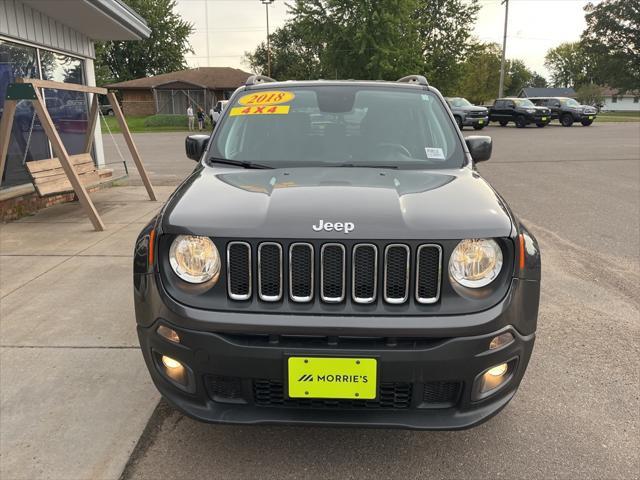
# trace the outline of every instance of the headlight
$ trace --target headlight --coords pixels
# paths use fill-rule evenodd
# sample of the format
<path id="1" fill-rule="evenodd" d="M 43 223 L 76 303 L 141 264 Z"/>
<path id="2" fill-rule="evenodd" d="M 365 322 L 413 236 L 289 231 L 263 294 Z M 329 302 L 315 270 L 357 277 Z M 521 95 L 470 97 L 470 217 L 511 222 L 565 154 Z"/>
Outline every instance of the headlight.
<path id="1" fill-rule="evenodd" d="M 219 253 L 216 247 L 210 238 L 200 236 L 182 235 L 175 238 L 170 248 L 169 257 L 170 263 L 175 273 L 183 280 L 190 283 L 199 284 L 206 282 L 217 277 L 220 271 L 221 265 Z"/>
<path id="2" fill-rule="evenodd" d="M 449 261 L 449 268 L 450 276 L 458 283 L 463 286 L 473 288 L 477 288 L 485 286 L 492 282 L 498 275 L 501 269 L 503 262 L 503 257 L 501 249 L 497 242 L 491 239 L 467 239 L 461 241 L 454 250 Z"/>

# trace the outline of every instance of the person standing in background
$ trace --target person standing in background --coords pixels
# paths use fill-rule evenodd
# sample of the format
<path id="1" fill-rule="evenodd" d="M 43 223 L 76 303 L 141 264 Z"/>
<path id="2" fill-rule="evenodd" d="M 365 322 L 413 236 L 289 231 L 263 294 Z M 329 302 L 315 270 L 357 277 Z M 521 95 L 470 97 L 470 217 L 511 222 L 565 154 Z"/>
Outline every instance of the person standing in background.
<path id="1" fill-rule="evenodd" d="M 189 131 L 193 131 L 195 126 L 195 120 L 193 108 L 190 104 L 188 108 L 187 107 L 188 125 Z"/>
<path id="2" fill-rule="evenodd" d="M 214 108 L 212 107 L 210 111 L 210 116 L 212 124 L 212 129 L 215 128 L 216 124 L 220 117 L 220 112 L 219 112 Z"/>
<path id="3" fill-rule="evenodd" d="M 202 108 L 198 108 L 197 113 L 198 125 L 199 131 L 202 131 L 204 127 L 205 117 L 204 110 L 203 112 Z"/>

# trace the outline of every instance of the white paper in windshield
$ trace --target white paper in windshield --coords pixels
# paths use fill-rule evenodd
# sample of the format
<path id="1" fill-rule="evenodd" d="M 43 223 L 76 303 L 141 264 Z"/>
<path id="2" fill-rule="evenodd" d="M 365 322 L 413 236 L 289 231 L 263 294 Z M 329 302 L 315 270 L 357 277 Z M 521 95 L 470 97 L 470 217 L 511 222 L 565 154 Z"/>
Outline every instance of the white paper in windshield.
<path id="1" fill-rule="evenodd" d="M 443 151 L 441 148 L 435 148 L 425 147 L 425 151 L 428 159 L 437 159 L 444 160 L 445 158 Z"/>

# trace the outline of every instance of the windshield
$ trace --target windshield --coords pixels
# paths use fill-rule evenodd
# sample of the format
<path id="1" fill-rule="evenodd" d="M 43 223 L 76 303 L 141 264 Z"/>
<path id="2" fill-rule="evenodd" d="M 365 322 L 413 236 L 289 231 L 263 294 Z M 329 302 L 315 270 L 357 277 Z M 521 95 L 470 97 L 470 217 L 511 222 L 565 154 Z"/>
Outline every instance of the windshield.
<path id="1" fill-rule="evenodd" d="M 572 107 L 578 107 L 581 105 L 574 99 L 567 99 L 562 102 L 567 106 Z"/>
<path id="2" fill-rule="evenodd" d="M 362 166 L 419 169 L 461 168 L 466 161 L 459 139 L 447 112 L 437 97 L 426 90 L 385 87 L 315 85 L 267 90 L 249 90 L 239 95 L 225 109 L 225 115 L 208 152 L 208 157 L 258 164 L 264 167 Z"/>
<path id="3" fill-rule="evenodd" d="M 518 107 L 533 107 L 535 106 L 530 100 L 526 99 L 515 99 L 514 101 Z"/>
<path id="4" fill-rule="evenodd" d="M 469 101 L 464 98 L 451 98 L 449 99 L 448 100 L 450 105 L 454 107 L 461 107 L 472 106 L 472 105 Z"/>

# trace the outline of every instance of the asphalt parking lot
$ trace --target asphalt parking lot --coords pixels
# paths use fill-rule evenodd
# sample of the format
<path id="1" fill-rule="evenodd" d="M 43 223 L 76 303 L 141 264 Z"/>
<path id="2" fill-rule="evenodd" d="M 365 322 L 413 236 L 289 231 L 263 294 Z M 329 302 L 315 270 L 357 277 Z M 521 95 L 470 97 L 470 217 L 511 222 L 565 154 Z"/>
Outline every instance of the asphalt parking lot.
<path id="1" fill-rule="evenodd" d="M 475 429 L 458 432 L 423 432 L 388 430 L 302 427 L 256 427 L 205 425 L 187 418 L 160 402 L 124 471 L 123 478 L 455 478 L 638 478 L 640 470 L 640 423 L 639 418 L 640 324 L 638 287 L 640 260 L 640 123 L 596 124 L 589 128 L 550 126 L 544 129 L 486 128 L 482 133 L 494 138 L 494 157 L 478 168 L 537 236 L 543 253 L 543 287 L 537 341 L 531 363 L 517 396 L 501 414 Z M 182 133 L 160 137 L 145 154 L 150 169 L 169 179 L 174 167 L 176 178 L 193 167 L 182 154 Z M 155 164 L 153 149 L 164 152 L 162 163 Z M 175 165 L 168 161 L 166 151 L 176 152 Z"/>

